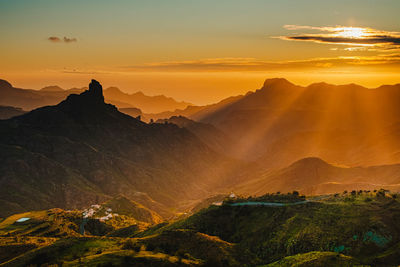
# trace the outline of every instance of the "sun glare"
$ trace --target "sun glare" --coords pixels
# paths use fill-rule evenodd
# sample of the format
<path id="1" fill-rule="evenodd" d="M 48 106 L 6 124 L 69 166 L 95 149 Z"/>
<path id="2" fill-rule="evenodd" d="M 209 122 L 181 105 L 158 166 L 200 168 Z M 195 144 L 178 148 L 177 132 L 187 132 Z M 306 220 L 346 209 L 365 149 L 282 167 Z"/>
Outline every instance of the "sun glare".
<path id="1" fill-rule="evenodd" d="M 352 38 L 359 39 L 368 36 L 368 30 L 367 28 L 355 27 L 342 27 L 336 29 L 337 31 L 336 35 L 339 36 L 347 38 Z"/>

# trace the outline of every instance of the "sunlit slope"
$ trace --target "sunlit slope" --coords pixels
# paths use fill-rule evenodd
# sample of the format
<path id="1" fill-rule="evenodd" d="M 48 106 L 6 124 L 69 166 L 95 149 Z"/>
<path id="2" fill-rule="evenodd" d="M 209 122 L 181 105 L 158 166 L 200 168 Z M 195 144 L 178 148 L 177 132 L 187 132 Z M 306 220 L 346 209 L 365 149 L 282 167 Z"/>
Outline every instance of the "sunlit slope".
<path id="1" fill-rule="evenodd" d="M 50 237 L 65 238 L 86 235 L 104 236 L 108 234 L 114 236 L 117 230 L 128 228 L 132 234 L 150 226 L 162 222 L 162 218 L 155 212 L 150 210 L 142 205 L 134 202 L 122 196 L 118 196 L 103 203 L 90 206 L 82 210 L 70 210 L 54 209 L 38 211 L 31 211 L 12 215 L 0 221 L 0 236 L 7 237 L 19 237 L 23 236 Z"/>
<path id="2" fill-rule="evenodd" d="M 234 147 L 236 154 L 246 159 L 256 159 L 267 166 L 272 167 L 284 167 L 299 159 L 312 156 L 324 158 L 330 162 L 335 162 L 348 165 L 377 165 L 400 162 L 400 150 L 398 125 L 400 114 L 399 104 L 400 94 L 400 85 L 384 86 L 374 89 L 369 89 L 353 84 L 339 86 L 322 83 L 313 84 L 307 87 L 297 86 L 284 79 L 267 79 L 262 88 L 214 110 L 203 109 L 200 113 L 190 115 L 191 118 L 212 124 L 236 140 Z"/>
<path id="3" fill-rule="evenodd" d="M 305 158 L 294 163 L 287 167 L 274 171 L 266 171 L 257 178 L 251 180 L 236 186 L 234 191 L 241 194 L 252 195 L 261 195 L 266 193 L 285 192 L 291 192 L 295 190 L 308 195 L 314 195 L 339 193 L 345 190 L 349 191 L 356 190 L 372 190 L 384 188 L 396 191 L 400 190 L 400 164 L 365 167 L 350 167 L 337 166 L 330 164 L 318 158 Z"/>
<path id="4" fill-rule="evenodd" d="M 292 256 L 288 256 L 283 259 L 270 264 L 264 265 L 264 267 L 305 267 L 334 266 L 349 266 L 360 265 L 358 261 L 351 257 L 343 255 L 333 252 L 308 252 L 310 253 L 299 254 Z"/>

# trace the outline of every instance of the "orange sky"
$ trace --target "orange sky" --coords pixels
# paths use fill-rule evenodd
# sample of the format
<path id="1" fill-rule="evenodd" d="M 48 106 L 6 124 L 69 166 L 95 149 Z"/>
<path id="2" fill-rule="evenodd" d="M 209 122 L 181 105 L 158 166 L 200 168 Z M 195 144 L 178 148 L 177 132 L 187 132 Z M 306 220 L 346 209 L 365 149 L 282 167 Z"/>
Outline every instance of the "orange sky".
<path id="1" fill-rule="evenodd" d="M 2 33 L 0 69 L 0 78 L 10 81 L 14 86 L 37 89 L 49 85 L 58 85 L 65 88 L 86 86 L 91 78 L 95 78 L 106 86 L 116 86 L 127 92 L 142 91 L 148 95 L 163 94 L 198 104 L 214 102 L 231 95 L 242 94 L 249 90 L 259 89 L 266 78 L 284 77 L 295 83 L 303 85 L 323 81 L 336 84 L 355 83 L 370 87 L 399 82 L 400 50 L 400 34 L 397 28 L 400 2 L 395 0 L 375 1 L 371 0 L 337 1 L 290 0 L 276 1 L 239 0 L 221 1 L 172 0 L 168 1 L 58 1 L 42 0 L 37 2 L 29 1 L 1 1 L 0 6 L 0 29 Z"/>

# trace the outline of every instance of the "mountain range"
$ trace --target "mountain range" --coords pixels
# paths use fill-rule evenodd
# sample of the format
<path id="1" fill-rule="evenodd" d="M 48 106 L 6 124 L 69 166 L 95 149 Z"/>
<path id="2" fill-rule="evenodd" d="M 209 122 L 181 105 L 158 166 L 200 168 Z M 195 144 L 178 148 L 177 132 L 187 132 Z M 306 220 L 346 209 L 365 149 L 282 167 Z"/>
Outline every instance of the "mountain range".
<path id="1" fill-rule="evenodd" d="M 383 188 L 398 190 L 400 182 L 399 160 L 400 154 L 398 109 L 395 103 L 400 99 L 400 86 L 396 85 L 370 89 L 355 85 L 334 86 L 322 83 L 305 87 L 297 86 L 284 79 L 268 79 L 260 90 L 240 96 L 230 97 L 218 103 L 200 107 L 190 106 L 183 110 L 175 110 L 179 115 L 146 123 L 141 120 L 145 115 L 139 108 L 118 108 L 104 102 L 102 86 L 94 81 L 85 92 L 72 94 L 55 106 L 42 107 L 27 113 L 21 110 L 11 119 L 0 121 L 1 168 L 1 180 L 0 201 L 5 215 L 28 210 L 58 207 L 63 208 L 80 208 L 106 200 L 122 193 L 131 201 L 135 201 L 165 218 L 175 216 L 180 212 L 191 210 L 204 199 L 220 193 L 236 192 L 242 194 L 257 195 L 279 191 L 286 192 L 296 190 L 309 195 L 341 192 L 345 190 L 366 189 L 371 190 Z M 3 80 L 1 89 L 7 87 L 14 92 L 26 91 L 18 97 L 22 98 L 30 90 L 16 89 Z M 67 92 L 56 86 L 50 86 L 41 90 L 53 92 Z M 118 89 L 114 88 L 111 92 L 122 94 Z M 169 115 L 173 113 L 163 112 L 158 116 Z"/>

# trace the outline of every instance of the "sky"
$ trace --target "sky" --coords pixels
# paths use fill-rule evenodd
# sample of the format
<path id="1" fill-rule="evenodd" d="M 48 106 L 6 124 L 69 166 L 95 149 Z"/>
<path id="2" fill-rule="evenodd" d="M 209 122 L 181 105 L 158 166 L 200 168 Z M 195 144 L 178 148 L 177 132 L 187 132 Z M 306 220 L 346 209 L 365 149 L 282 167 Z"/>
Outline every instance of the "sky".
<path id="1" fill-rule="evenodd" d="M 109 1 L 101 0 L 0 0 L 0 79 L 6 79 L 16 87 L 38 89 L 48 85 L 57 85 L 66 88 L 87 86 L 91 78 L 99 80 L 104 87 L 115 86 L 126 92 L 141 91 L 149 95 L 162 94 L 197 104 L 213 103 L 231 95 L 236 95 L 260 88 L 266 78 L 283 77 L 297 84 L 304 85 L 322 81 L 337 84 L 357 83 L 372 88 L 384 84 L 400 83 L 400 21 L 398 17 L 400 1 L 396 0 L 278 0 L 148 0 L 144 1 L 122 0 Z"/>

